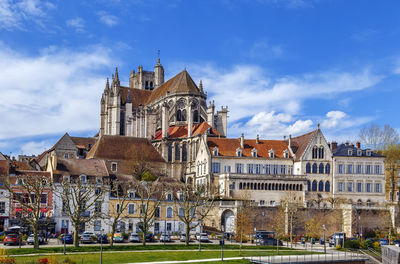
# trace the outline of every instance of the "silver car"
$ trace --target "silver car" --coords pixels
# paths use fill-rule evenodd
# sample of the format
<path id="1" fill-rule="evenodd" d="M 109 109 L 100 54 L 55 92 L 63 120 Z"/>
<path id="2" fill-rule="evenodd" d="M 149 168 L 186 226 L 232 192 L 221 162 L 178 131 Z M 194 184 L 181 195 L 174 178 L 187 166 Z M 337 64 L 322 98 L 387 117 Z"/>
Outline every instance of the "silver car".
<path id="1" fill-rule="evenodd" d="M 160 241 L 161 242 L 170 242 L 171 240 L 170 235 L 168 234 L 161 234 Z"/>
<path id="2" fill-rule="evenodd" d="M 31 234 L 27 239 L 27 244 L 29 244 L 33 245 L 34 243 L 34 234 Z M 42 236 L 38 235 L 38 240 L 39 244 L 43 244 L 44 240 L 44 238 Z"/>
<path id="3" fill-rule="evenodd" d="M 129 238 L 129 242 L 136 242 L 136 243 L 140 242 L 140 238 L 138 234 L 136 233 L 131 233 Z"/>

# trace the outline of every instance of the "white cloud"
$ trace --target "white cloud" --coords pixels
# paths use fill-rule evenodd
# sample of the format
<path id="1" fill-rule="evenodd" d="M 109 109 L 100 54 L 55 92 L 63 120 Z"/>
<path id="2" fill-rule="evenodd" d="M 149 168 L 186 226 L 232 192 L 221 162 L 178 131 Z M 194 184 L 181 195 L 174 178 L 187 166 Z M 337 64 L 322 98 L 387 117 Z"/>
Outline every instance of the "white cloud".
<path id="1" fill-rule="evenodd" d="M 56 7 L 50 2 L 38 0 L 0 0 L 0 27 L 7 30 L 20 29 L 24 29 L 24 22 L 33 22 L 43 26 L 42 23 L 42 19 L 44 19 L 47 11 Z"/>
<path id="2" fill-rule="evenodd" d="M 0 49 L 0 73 L 0 77 L 3 81 L 0 87 L 0 113 L 2 125 L 0 127 L 0 139 L 14 138 L 28 136 L 61 133 L 68 131 L 81 131 L 98 129 L 99 123 L 99 101 L 105 82 L 105 75 L 103 71 L 112 62 L 109 55 L 110 51 L 101 47 L 90 47 L 89 51 L 74 52 L 67 50 L 52 48 L 44 51 L 38 56 L 24 56 L 2 45 Z"/>
<path id="3" fill-rule="evenodd" d="M 50 148 L 53 144 L 54 146 L 54 142 L 50 142 L 45 140 L 46 141 L 40 141 L 38 142 L 34 141 L 30 141 L 21 146 L 21 153 L 27 155 L 37 155 L 41 153 L 45 150 Z"/>
<path id="4" fill-rule="evenodd" d="M 70 19 L 66 21 L 66 25 L 70 27 L 75 29 L 76 31 L 77 32 L 82 33 L 84 32 L 85 22 L 82 18 L 78 17 L 75 18 L 71 19 Z"/>
<path id="5" fill-rule="evenodd" d="M 280 138 L 286 135 L 295 135 L 307 132 L 312 129 L 313 121 L 309 120 L 296 120 L 292 115 L 283 113 L 276 113 L 273 111 L 269 112 L 261 112 L 254 115 L 246 124 L 238 126 L 237 129 L 242 129 L 243 132 L 251 137 L 253 137 L 257 134 L 264 138 Z"/>
<path id="6" fill-rule="evenodd" d="M 117 25 L 118 23 L 118 18 L 116 16 L 112 15 L 109 14 L 103 11 L 99 11 L 98 14 L 100 22 L 104 23 L 106 25 L 111 27 Z"/>
<path id="7" fill-rule="evenodd" d="M 276 45 L 272 45 L 267 41 L 259 41 L 255 43 L 254 43 L 252 47 L 250 48 L 249 55 L 252 58 L 257 58 L 262 59 L 260 60 L 274 58 L 282 56 L 283 52 L 281 46 Z"/>
<path id="8" fill-rule="evenodd" d="M 321 127 L 332 131 L 333 130 L 341 130 L 350 128 L 359 127 L 363 125 L 372 121 L 374 119 L 371 117 L 351 117 L 349 116 L 345 113 L 341 111 L 330 111 L 326 114 L 326 118 L 321 122 Z"/>
<path id="9" fill-rule="evenodd" d="M 276 111 L 295 115 L 300 114 L 304 102 L 309 99 L 332 99 L 345 92 L 354 92 L 363 90 L 377 84 L 383 77 L 371 73 L 368 69 L 352 72 L 346 72 L 332 71 L 316 73 L 309 73 L 297 76 L 272 77 L 268 72 L 257 66 L 249 65 L 239 65 L 229 69 L 223 69 L 210 65 L 205 65 L 196 65 L 188 67 L 189 71 L 197 81 L 203 80 L 204 89 L 208 91 L 209 99 L 215 100 L 217 104 L 229 105 L 229 110 L 230 122 L 235 122 L 243 118 L 252 117 L 255 113 Z"/>

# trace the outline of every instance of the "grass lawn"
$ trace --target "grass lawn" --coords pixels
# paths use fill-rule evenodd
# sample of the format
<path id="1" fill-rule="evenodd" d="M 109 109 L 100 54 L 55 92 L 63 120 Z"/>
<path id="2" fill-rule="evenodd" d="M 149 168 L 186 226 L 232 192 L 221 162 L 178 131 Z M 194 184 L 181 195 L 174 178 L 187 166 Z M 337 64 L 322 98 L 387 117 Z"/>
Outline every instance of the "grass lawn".
<path id="1" fill-rule="evenodd" d="M 139 251 L 135 252 L 103 253 L 103 264 L 126 263 L 157 261 L 178 260 L 189 260 L 198 259 L 219 258 L 222 253 L 218 250 L 212 251 L 204 251 L 200 252 L 196 251 L 173 251 L 161 252 L 157 251 L 151 252 L 141 252 Z M 56 255 L 55 257 L 58 263 L 63 263 L 66 258 L 67 258 L 75 262 L 69 262 L 79 264 L 83 263 L 86 264 L 99 263 L 100 255 L 99 253 L 92 253 L 90 254 L 74 254 L 65 256 L 63 255 Z M 258 256 L 275 255 L 277 252 L 259 250 L 261 251 L 244 251 L 242 256 Z M 46 256 L 28 256 L 24 257 L 16 257 L 16 263 L 35 263 L 39 258 L 43 258 Z M 238 249 L 233 251 L 224 251 L 224 257 L 239 257 L 239 253 Z M 309 252 L 299 251 L 284 251 L 279 254 L 310 254 Z M 247 263 L 249 262 L 243 261 L 231 262 L 233 263 Z M 223 262 L 226 263 L 231 263 L 229 262 Z"/>
<path id="2" fill-rule="evenodd" d="M 148 250 L 194 250 L 198 249 L 198 245 L 193 244 L 193 245 L 186 246 L 182 244 L 168 244 L 164 246 L 163 244 L 153 244 L 144 246 L 140 245 L 132 245 L 114 244 L 113 248 L 107 245 L 103 247 L 103 251 L 125 251 Z M 61 246 L 59 247 L 42 247 L 38 250 L 31 248 L 17 248 L 7 247 L 8 254 L 13 255 L 27 254 L 40 253 L 63 253 L 63 247 Z M 100 251 L 100 245 L 94 246 L 83 246 L 76 248 L 72 246 L 67 246 L 67 252 L 96 252 Z M 242 249 L 247 249 L 276 250 L 276 247 L 272 246 L 243 246 Z M 217 244 L 202 244 L 202 249 L 220 249 L 220 246 Z M 239 245 L 230 244 L 224 245 L 224 249 L 239 249 Z M 282 248 L 280 249 L 287 250 L 295 250 L 288 248 Z"/>

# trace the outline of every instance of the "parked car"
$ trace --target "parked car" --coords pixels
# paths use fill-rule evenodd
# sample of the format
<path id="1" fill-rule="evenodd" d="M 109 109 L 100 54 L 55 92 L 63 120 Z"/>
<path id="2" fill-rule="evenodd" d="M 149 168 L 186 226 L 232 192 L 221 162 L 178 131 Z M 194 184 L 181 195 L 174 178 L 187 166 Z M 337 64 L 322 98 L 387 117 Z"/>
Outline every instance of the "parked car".
<path id="1" fill-rule="evenodd" d="M 87 233 L 83 233 L 85 234 L 81 235 L 80 240 L 80 242 L 84 244 L 85 243 L 92 243 L 94 242 L 91 234 Z"/>
<path id="2" fill-rule="evenodd" d="M 389 241 L 386 239 L 380 239 L 379 242 L 381 246 L 384 245 L 389 245 Z"/>
<path id="3" fill-rule="evenodd" d="M 34 234 L 31 234 L 27 239 L 27 244 L 31 244 L 32 246 L 34 243 Z M 38 240 L 39 244 L 43 244 L 44 242 L 44 238 L 40 235 L 38 235 Z"/>
<path id="4" fill-rule="evenodd" d="M 162 233 L 164 234 L 161 234 L 160 238 L 160 242 L 171 242 L 171 239 L 169 234 L 168 234 Z"/>
<path id="5" fill-rule="evenodd" d="M 278 246 L 283 246 L 283 245 L 282 241 L 276 239 L 271 237 L 266 236 L 262 236 L 256 240 L 256 244 L 258 245 L 265 246 L 276 246 L 278 243 Z"/>
<path id="6" fill-rule="evenodd" d="M 98 243 L 102 243 L 105 244 L 105 243 L 109 243 L 108 239 L 106 234 L 99 234 L 97 237 L 97 241 Z"/>
<path id="7" fill-rule="evenodd" d="M 129 242 L 133 242 L 137 243 L 140 242 L 140 238 L 138 234 L 136 233 L 131 233 L 129 238 Z"/>
<path id="8" fill-rule="evenodd" d="M 73 235 L 71 234 L 66 234 L 64 235 L 63 235 L 62 239 L 62 243 L 64 243 L 64 240 L 66 244 L 73 244 Z"/>
<path id="9" fill-rule="evenodd" d="M 9 234 L 8 233 L 4 239 L 4 245 L 18 245 L 20 242 L 21 238 L 18 234 L 12 233 Z"/>
<path id="10" fill-rule="evenodd" d="M 123 243 L 124 241 L 123 234 L 121 233 L 115 233 L 114 236 L 113 241 L 117 243 Z"/>
<path id="11" fill-rule="evenodd" d="M 186 242 L 186 233 L 181 233 L 180 241 L 182 242 Z M 193 241 L 192 240 L 190 236 L 189 234 L 189 241 Z"/>
<path id="12" fill-rule="evenodd" d="M 146 241 L 147 242 L 154 242 L 155 241 L 154 238 L 153 234 L 149 233 L 148 235 L 147 233 L 145 237 Z"/>
<path id="13" fill-rule="evenodd" d="M 208 234 L 206 233 L 201 233 L 196 235 L 196 239 L 201 242 L 209 242 Z"/>

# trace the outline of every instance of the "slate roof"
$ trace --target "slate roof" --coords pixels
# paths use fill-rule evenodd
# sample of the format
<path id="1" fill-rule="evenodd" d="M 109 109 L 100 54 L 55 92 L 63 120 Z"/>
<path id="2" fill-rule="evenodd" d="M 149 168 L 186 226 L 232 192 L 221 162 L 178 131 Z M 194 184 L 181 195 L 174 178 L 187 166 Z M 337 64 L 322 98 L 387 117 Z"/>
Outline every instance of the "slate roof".
<path id="1" fill-rule="evenodd" d="M 56 171 L 55 169 L 54 174 L 69 175 L 79 175 L 84 174 L 90 176 L 95 176 L 104 177 L 109 175 L 104 160 L 90 159 L 91 160 L 83 159 L 65 159 L 59 158 L 57 161 Z"/>
<path id="2" fill-rule="evenodd" d="M 349 150 L 352 150 L 352 157 L 384 157 L 384 156 L 371 151 L 371 155 L 369 156 L 366 155 L 367 149 L 361 149 L 361 156 L 358 156 L 357 153 L 358 148 L 357 148 L 353 145 L 340 144 L 333 152 L 333 156 L 344 156 L 349 157 Z"/>
<path id="3" fill-rule="evenodd" d="M 140 89 L 132 88 L 122 86 L 120 87 L 121 97 L 121 104 L 125 104 L 127 99 L 128 91 L 130 92 L 130 97 L 132 101 L 132 105 L 136 108 L 140 106 L 141 105 L 146 105 L 152 92 L 153 91 L 148 90 L 144 90 Z"/>
<path id="4" fill-rule="evenodd" d="M 295 161 L 298 161 L 301 157 L 314 136 L 318 131 L 318 130 L 319 129 L 315 130 L 300 136 L 291 138 L 291 148 L 293 152 L 296 156 Z"/>
<path id="5" fill-rule="evenodd" d="M 207 129 L 211 128 L 211 134 L 214 135 L 219 136 L 220 134 L 216 129 L 212 128 L 211 127 L 207 122 L 203 122 L 199 124 L 195 124 L 192 129 L 192 134 L 193 136 L 203 134 L 207 131 Z M 188 131 L 188 126 L 172 126 L 170 127 L 169 128 L 169 138 L 183 138 L 187 137 Z M 162 139 L 162 130 L 158 130 L 160 131 L 157 131 L 153 140 L 157 140 Z"/>
<path id="6" fill-rule="evenodd" d="M 124 136 L 116 135 L 103 135 L 99 139 L 88 153 L 86 157 L 88 159 L 92 159 L 119 160 L 132 160 L 132 154 L 136 151 L 149 154 L 147 156 L 151 162 L 165 162 L 165 161 L 155 148 L 151 145 L 150 141 L 144 138 L 140 138 Z"/>
<path id="7" fill-rule="evenodd" d="M 284 158 L 284 151 L 288 149 L 288 145 L 286 141 L 280 140 L 260 140 L 257 144 L 255 139 L 244 139 L 244 149 L 242 149 L 242 157 L 252 157 L 251 151 L 255 148 L 257 151 L 257 157 L 262 157 L 269 158 L 269 150 L 272 149 L 274 150 L 274 154 L 276 158 Z M 212 154 L 214 148 L 218 146 L 218 156 L 227 156 L 236 157 L 236 151 L 240 146 L 240 138 L 208 138 L 207 144 Z M 290 158 L 290 152 L 289 155 Z"/>

